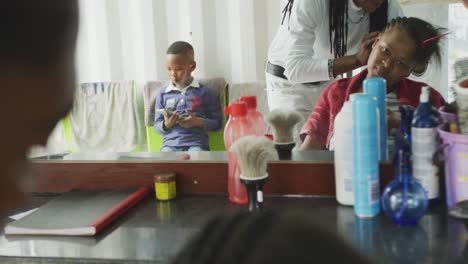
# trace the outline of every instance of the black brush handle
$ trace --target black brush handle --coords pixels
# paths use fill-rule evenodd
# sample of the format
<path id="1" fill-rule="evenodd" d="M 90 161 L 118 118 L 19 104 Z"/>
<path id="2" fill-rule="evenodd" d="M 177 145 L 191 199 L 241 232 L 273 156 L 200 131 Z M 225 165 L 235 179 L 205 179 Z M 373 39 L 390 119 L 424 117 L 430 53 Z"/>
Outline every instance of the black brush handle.
<path id="1" fill-rule="evenodd" d="M 263 207 L 264 196 L 263 187 L 265 183 L 267 178 L 264 179 L 256 181 L 256 198 L 257 204 L 256 202 L 257 207 L 257 211 L 263 211 L 264 205 Z M 258 198 L 260 198 L 258 195 L 260 191 L 261 193 L 261 199 Z"/>
<path id="2" fill-rule="evenodd" d="M 256 179 L 251 180 L 241 179 L 241 181 L 245 186 L 247 191 L 248 199 L 248 208 L 250 212 L 259 211 L 263 211 L 263 187 L 265 183 L 267 178 L 262 178 L 264 179 L 254 180 Z M 260 202 L 258 198 L 257 194 L 260 190 L 262 193 L 262 197 Z"/>
<path id="3" fill-rule="evenodd" d="M 261 201 L 258 200 L 258 192 L 259 192 L 257 189 L 257 198 L 256 207 L 257 211 L 261 211 L 259 212 L 263 211 L 264 206 L 263 205 L 263 200 Z M 263 196 L 263 190 L 262 192 L 262 198 Z"/>
<path id="4" fill-rule="evenodd" d="M 248 209 L 251 213 L 252 212 L 257 210 L 257 184 L 253 181 L 241 179 L 241 181 L 245 186 L 247 191 L 248 199 Z"/>
<path id="5" fill-rule="evenodd" d="M 280 160 L 291 160 L 292 158 L 292 149 L 295 147 L 296 143 L 285 144 L 281 144 L 275 143 L 275 147 L 278 153 L 278 156 Z"/>

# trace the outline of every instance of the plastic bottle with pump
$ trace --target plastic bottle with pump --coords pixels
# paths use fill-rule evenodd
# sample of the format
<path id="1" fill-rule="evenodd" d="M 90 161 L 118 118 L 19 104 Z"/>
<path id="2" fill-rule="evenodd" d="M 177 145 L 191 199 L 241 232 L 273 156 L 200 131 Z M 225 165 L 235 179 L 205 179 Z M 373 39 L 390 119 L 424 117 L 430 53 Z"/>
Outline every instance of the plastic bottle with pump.
<path id="1" fill-rule="evenodd" d="M 265 126 L 263 118 L 261 114 L 257 110 L 257 97 L 255 96 L 244 96 L 240 97 L 239 101 L 244 102 L 247 104 L 248 111 L 247 116 L 253 123 L 256 131 L 256 135 L 261 136 L 265 135 Z"/>
<path id="2" fill-rule="evenodd" d="M 414 113 L 411 131 L 411 139 L 413 158 L 413 172 L 414 178 L 418 180 L 426 191 L 429 199 L 435 199 L 439 197 L 439 183 L 437 173 L 437 168 L 433 163 L 433 156 L 437 149 L 437 132 L 438 120 L 437 111 L 432 106 L 430 102 L 430 87 L 423 87 L 420 96 L 420 103 Z"/>
<path id="3" fill-rule="evenodd" d="M 244 136 L 251 135 L 255 135 L 256 131 L 251 121 L 247 117 L 247 112 L 248 112 L 246 103 L 238 101 L 225 108 L 225 114 L 229 115 L 230 117 L 225 127 L 224 134 L 224 141 L 226 149 L 228 152 L 228 188 L 229 200 L 234 203 L 242 205 L 247 204 L 248 200 L 246 189 L 240 180 L 240 169 L 236 154 L 230 151 L 230 148 L 235 141 Z"/>

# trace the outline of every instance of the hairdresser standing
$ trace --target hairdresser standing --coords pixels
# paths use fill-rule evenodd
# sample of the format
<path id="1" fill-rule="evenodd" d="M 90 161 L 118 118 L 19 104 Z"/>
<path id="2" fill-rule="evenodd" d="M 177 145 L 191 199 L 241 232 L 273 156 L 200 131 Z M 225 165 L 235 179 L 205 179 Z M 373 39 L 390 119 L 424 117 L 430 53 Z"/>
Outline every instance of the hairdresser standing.
<path id="1" fill-rule="evenodd" d="M 382 30 L 390 19 L 404 15 L 397 0 L 289 0 L 283 11 L 283 17 L 282 24 L 270 46 L 268 54 L 268 61 L 266 69 L 266 80 L 269 109 L 286 108 L 293 109 L 301 113 L 304 122 L 311 113 L 318 98 L 327 85 L 339 75 L 353 70 L 365 65 L 371 50 L 371 46 L 378 34 L 376 31 Z M 303 123 L 295 127 L 299 131 Z"/>

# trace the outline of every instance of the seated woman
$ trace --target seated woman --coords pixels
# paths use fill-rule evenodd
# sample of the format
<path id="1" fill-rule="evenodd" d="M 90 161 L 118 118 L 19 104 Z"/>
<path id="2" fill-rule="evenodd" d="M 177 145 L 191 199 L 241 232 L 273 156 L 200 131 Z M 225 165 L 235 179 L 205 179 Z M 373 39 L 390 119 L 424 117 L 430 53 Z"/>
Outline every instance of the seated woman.
<path id="1" fill-rule="evenodd" d="M 403 104 L 415 107 L 419 104 L 419 96 L 421 92 L 421 88 L 428 85 L 424 83 L 413 81 L 406 78 L 415 70 L 422 68 L 434 57 L 439 64 L 441 59 L 439 41 L 440 30 L 423 20 L 416 18 L 408 18 L 404 17 L 393 19 L 386 27 L 375 42 L 368 60 L 368 67 L 356 76 L 339 80 L 329 85 L 321 95 L 312 113 L 309 117 L 301 131 L 300 136 L 303 142 L 302 150 L 319 149 L 328 149 L 333 133 L 335 117 L 340 111 L 345 101 L 349 99 L 350 94 L 363 92 L 363 80 L 368 77 L 381 77 L 386 79 L 388 108 L 392 109 L 391 101 L 395 101 L 395 106 Z M 437 108 L 444 104 L 444 99 L 436 90 L 431 89 L 430 95 L 432 105 Z M 389 128 L 398 127 L 399 121 L 396 117 L 397 113 L 390 111 L 387 118 Z"/>

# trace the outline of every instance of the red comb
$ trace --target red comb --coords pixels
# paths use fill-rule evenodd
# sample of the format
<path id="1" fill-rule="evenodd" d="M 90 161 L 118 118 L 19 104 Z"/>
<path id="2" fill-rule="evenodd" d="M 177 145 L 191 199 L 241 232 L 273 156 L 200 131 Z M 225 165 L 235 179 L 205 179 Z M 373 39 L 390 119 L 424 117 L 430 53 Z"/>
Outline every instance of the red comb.
<path id="1" fill-rule="evenodd" d="M 450 34 L 450 32 L 446 32 L 448 33 L 445 33 L 432 37 L 421 42 L 421 46 L 424 46 L 430 42 L 433 41 L 437 40 L 449 34 Z"/>

